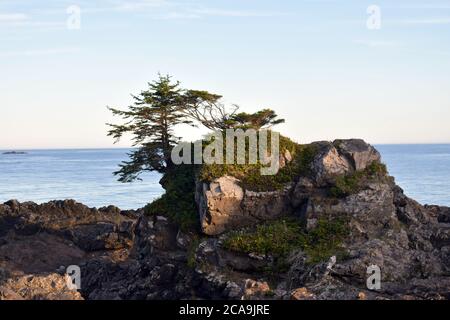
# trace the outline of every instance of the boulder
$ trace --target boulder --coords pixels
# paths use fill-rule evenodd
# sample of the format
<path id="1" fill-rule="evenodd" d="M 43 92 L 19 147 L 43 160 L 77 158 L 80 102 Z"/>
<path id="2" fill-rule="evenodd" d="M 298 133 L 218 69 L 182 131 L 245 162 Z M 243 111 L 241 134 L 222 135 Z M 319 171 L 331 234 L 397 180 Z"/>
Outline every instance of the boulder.
<path id="1" fill-rule="evenodd" d="M 324 141 L 322 142 L 317 142 L 312 144 L 318 149 L 311 166 L 312 175 L 314 178 L 315 185 L 320 187 L 329 185 L 333 182 L 335 177 L 341 175 L 347 174 L 353 170 L 352 166 L 348 159 L 341 155 L 332 143 Z"/>
<path id="2" fill-rule="evenodd" d="M 291 213 L 292 209 L 290 205 L 289 197 L 290 185 L 280 191 L 266 192 L 254 192 L 243 189 L 239 184 L 239 180 L 233 177 L 225 176 L 208 183 L 197 182 L 196 198 L 199 209 L 200 222 L 203 233 L 210 235 L 217 235 L 229 230 L 254 224 L 266 220 L 270 220 Z"/>
<path id="3" fill-rule="evenodd" d="M 279 156 L 279 167 L 280 169 L 284 168 L 287 164 L 291 162 L 293 158 L 291 153 L 289 150 L 285 150 L 283 154 L 282 152 Z"/>
<path id="4" fill-rule="evenodd" d="M 333 183 L 336 176 L 343 175 L 356 171 L 361 171 L 374 162 L 381 162 L 381 155 L 376 149 L 362 140 L 356 139 L 352 139 L 348 140 L 335 140 L 333 143 L 325 141 L 312 143 L 318 150 L 312 164 L 312 172 L 316 186 L 322 187 Z"/>
<path id="5" fill-rule="evenodd" d="M 67 238 L 74 242 L 77 246 L 86 251 L 95 251 L 113 249 L 121 249 L 131 247 L 131 236 L 126 229 L 121 229 L 125 231 L 120 233 L 120 226 L 110 223 L 98 223 L 94 224 L 77 226 L 63 231 Z"/>
<path id="6" fill-rule="evenodd" d="M 369 165 L 374 162 L 381 162 L 381 156 L 379 152 L 372 146 L 368 144 L 363 140 L 359 139 L 352 139 L 348 140 L 334 140 L 333 145 L 337 148 L 338 152 L 349 160 L 354 170 L 359 171 L 363 170 Z"/>
<path id="7" fill-rule="evenodd" d="M 225 231 L 226 226 L 235 224 L 237 222 L 243 223 L 244 213 L 241 207 L 241 203 L 244 197 L 244 190 L 240 187 L 236 178 L 228 176 L 224 176 L 209 183 L 200 183 L 197 189 L 197 195 L 201 226 L 203 233 L 210 235 L 215 235 Z"/>
<path id="8" fill-rule="evenodd" d="M 53 273 L 48 275 L 29 275 L 9 278 L 3 283 L 0 282 L 0 300 L 84 300 L 79 292 L 68 288 L 66 276 L 64 276 Z"/>
<path id="9" fill-rule="evenodd" d="M 269 286 L 267 282 L 264 282 L 256 281 L 252 279 L 247 279 L 245 283 L 245 289 L 244 291 L 243 300 L 259 300 L 266 299 L 272 295 L 272 291 Z"/>
<path id="10" fill-rule="evenodd" d="M 291 300 L 315 300 L 315 296 L 314 294 L 309 292 L 308 289 L 303 287 L 304 288 L 299 288 L 292 291 L 291 294 Z"/>
<path id="11" fill-rule="evenodd" d="M 426 205 L 425 208 L 427 208 L 437 219 L 439 221 L 437 222 L 450 224 L 450 209 L 449 207 L 430 205 Z"/>

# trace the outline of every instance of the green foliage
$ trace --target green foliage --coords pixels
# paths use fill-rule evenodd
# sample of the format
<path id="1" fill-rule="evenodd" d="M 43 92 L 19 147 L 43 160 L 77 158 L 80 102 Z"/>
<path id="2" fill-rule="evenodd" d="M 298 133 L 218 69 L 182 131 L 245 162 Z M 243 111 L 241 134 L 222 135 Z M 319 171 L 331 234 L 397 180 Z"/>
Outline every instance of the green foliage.
<path id="1" fill-rule="evenodd" d="M 306 145 L 296 145 L 296 149 L 295 156 L 293 163 L 293 173 L 296 175 L 300 175 L 309 176 L 311 173 L 311 165 L 314 159 L 317 154 L 318 150 L 317 146 L 311 144 Z"/>
<path id="2" fill-rule="evenodd" d="M 129 182 L 139 179 L 139 175 L 145 171 L 156 171 L 163 173 L 172 166 L 171 153 L 174 146 L 179 142 L 179 137 L 174 136 L 174 130 L 176 126 L 181 124 L 194 125 L 193 120 L 188 111 L 192 107 L 190 103 L 194 100 L 198 103 L 217 101 L 221 97 L 204 91 L 190 91 L 181 88 L 178 81 L 172 81 L 170 76 L 159 75 L 158 79 L 148 84 L 148 89 L 133 97 L 134 103 L 125 110 L 108 107 L 113 114 L 122 118 L 125 123 L 119 124 L 107 124 L 110 128 L 108 135 L 119 141 L 124 134 L 132 134 L 133 146 L 138 148 L 129 154 L 129 161 L 124 161 L 119 166 L 119 170 L 113 173 L 120 176 L 119 181 Z"/>
<path id="3" fill-rule="evenodd" d="M 292 250 L 302 245 L 304 240 L 301 236 L 301 225 L 297 220 L 289 219 L 279 220 L 259 225 L 252 230 L 245 229 L 237 231 L 233 231 L 228 235 L 223 244 L 224 248 L 232 251 L 246 253 L 255 253 L 264 255 L 285 256 Z"/>
<path id="4" fill-rule="evenodd" d="M 343 198 L 349 195 L 357 193 L 359 190 L 362 177 L 362 173 L 359 173 L 346 176 L 340 176 L 336 178 L 335 184 L 330 190 L 330 194 L 334 197 L 339 198 Z"/>
<path id="5" fill-rule="evenodd" d="M 129 154 L 130 160 L 122 163 L 119 170 L 113 174 L 120 175 L 119 181 L 126 182 L 130 182 L 138 178 L 141 172 L 146 171 L 153 171 L 164 172 L 170 165 L 170 152 L 172 148 L 179 139 L 173 135 L 173 129 L 176 125 L 184 123 L 188 124 L 192 123 L 181 113 L 182 108 L 180 104 L 182 94 L 182 90 L 179 86 L 179 82 L 172 82 L 170 76 L 165 76 L 159 75 L 158 80 L 148 84 L 149 88 L 138 95 L 133 97 L 134 101 L 133 105 L 129 106 L 127 110 L 122 110 L 110 107 L 108 108 L 114 115 L 119 116 L 124 120 L 124 124 L 108 124 L 111 128 L 107 134 L 115 138 L 116 142 L 120 140 L 124 134 L 130 133 L 133 137 L 133 146 L 139 148 Z"/>
<path id="6" fill-rule="evenodd" d="M 174 166 L 166 172 L 160 182 L 166 192 L 158 199 L 149 204 L 145 208 L 145 213 L 148 215 L 161 215 L 165 216 L 175 223 L 180 226 L 182 230 L 192 230 L 198 228 L 198 216 L 195 201 L 195 165 L 177 165 L 179 166 Z"/>
<path id="7" fill-rule="evenodd" d="M 248 190 L 255 191 L 273 191 L 282 189 L 285 185 L 294 181 L 298 176 L 306 176 L 310 174 L 310 167 L 316 153 L 316 148 L 312 145 L 300 145 L 293 142 L 289 139 L 285 137 L 280 137 L 280 154 L 284 154 L 285 150 L 289 150 L 293 158 L 291 162 L 286 164 L 276 175 L 261 175 L 260 172 L 261 165 L 252 168 L 240 176 L 242 186 Z"/>
<path id="8" fill-rule="evenodd" d="M 284 123 L 286 121 L 283 119 L 277 119 L 277 115 L 274 110 L 268 109 L 264 109 L 251 114 L 243 112 L 236 114 L 231 117 L 231 127 L 237 128 L 252 129 L 259 130 L 264 128 L 268 128 L 278 124 Z"/>
<path id="9" fill-rule="evenodd" d="M 386 165 L 382 163 L 375 161 L 374 160 L 365 170 L 366 174 L 371 177 L 385 177 L 388 173 L 388 171 Z"/>
<path id="10" fill-rule="evenodd" d="M 194 236 L 193 240 L 188 249 L 187 256 L 187 263 L 188 267 L 193 269 L 194 268 L 196 267 L 196 251 L 200 243 L 200 239 L 198 236 Z"/>
<path id="11" fill-rule="evenodd" d="M 259 225 L 252 229 L 246 229 L 230 232 L 223 243 L 224 248 L 231 251 L 243 253 L 254 253 L 264 255 L 270 255 L 275 258 L 277 270 L 286 266 L 286 257 L 293 251 L 298 249 L 302 250 L 307 254 L 309 263 L 316 263 L 324 261 L 333 255 L 343 257 L 343 250 L 341 246 L 348 233 L 347 221 L 343 218 L 328 219 L 324 218 L 318 220 L 316 227 L 308 232 L 303 227 L 298 219 L 291 218 L 287 219 L 278 220 Z"/>
<path id="12" fill-rule="evenodd" d="M 386 165 L 378 162 L 374 161 L 364 170 L 355 172 L 349 175 L 345 175 L 337 177 L 335 181 L 335 185 L 330 189 L 330 195 L 337 198 L 342 198 L 350 195 L 355 194 L 362 190 L 364 184 L 369 181 L 378 180 L 383 178 L 387 176 L 387 170 Z"/>
<path id="13" fill-rule="evenodd" d="M 312 264 L 327 260 L 331 255 L 336 255 L 338 258 L 343 256 L 344 253 L 341 247 L 343 241 L 348 234 L 348 226 L 345 218 L 336 218 L 332 220 L 319 219 L 315 228 L 308 232 L 305 237 L 305 243 L 303 250 L 308 254 L 308 262 Z"/>
<path id="14" fill-rule="evenodd" d="M 253 164 L 238 164 L 219 164 L 203 165 L 200 170 L 199 174 L 199 178 L 203 181 L 209 182 L 225 175 L 229 175 L 235 177 L 240 180 L 241 185 L 248 190 L 255 191 L 272 191 L 281 189 L 288 183 L 293 182 L 298 176 L 310 174 L 310 167 L 318 149 L 313 145 L 299 145 L 288 138 L 280 135 L 280 154 L 283 155 L 287 149 L 293 158 L 291 162 L 287 163 L 285 167 L 281 168 L 276 175 L 261 175 L 260 170 L 263 166 L 261 163 Z M 248 140 L 246 148 L 246 153 L 248 153 Z M 267 139 L 270 141 L 270 134 Z M 268 148 L 270 151 L 270 143 Z"/>

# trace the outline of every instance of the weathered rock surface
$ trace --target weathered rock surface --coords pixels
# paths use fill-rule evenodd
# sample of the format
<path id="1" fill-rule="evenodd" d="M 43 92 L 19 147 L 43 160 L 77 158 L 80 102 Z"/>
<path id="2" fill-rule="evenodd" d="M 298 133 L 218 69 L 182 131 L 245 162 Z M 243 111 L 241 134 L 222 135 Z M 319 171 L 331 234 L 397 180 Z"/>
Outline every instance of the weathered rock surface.
<path id="1" fill-rule="evenodd" d="M 66 267 L 73 265 L 78 265 L 88 260 L 103 259 L 107 258 L 113 261 L 119 261 L 128 255 L 127 249 L 131 247 L 134 235 L 133 231 L 135 219 L 132 212 L 121 212 L 117 207 L 111 207 L 98 209 L 91 209 L 72 200 L 60 201 L 55 201 L 40 205 L 33 203 L 22 203 L 12 200 L 0 205 L 0 299 L 81 299 L 81 294 L 68 288 L 65 273 Z"/>
<path id="2" fill-rule="evenodd" d="M 0 300 L 84 300 L 79 292 L 69 289 L 67 285 L 67 281 L 66 277 L 58 274 L 49 274 L 44 276 L 34 275 L 30 275 L 18 277 L 13 277 L 2 280 L 0 275 L 0 281 L 3 281 L 0 285 Z"/>
<path id="3" fill-rule="evenodd" d="M 448 240 L 450 225 L 439 223 L 430 211 L 416 202 L 406 197 L 401 189 L 393 184 L 380 184 L 367 185 L 367 189 L 338 201 L 328 202 L 318 198 L 311 199 L 316 205 L 306 213 L 307 219 L 327 215 L 333 217 L 346 216 L 349 220 L 350 234 L 344 245 L 348 256 L 337 261 L 327 273 L 320 270 L 319 266 L 307 266 L 302 255 L 295 258 L 288 279 L 289 287 L 306 287 L 319 299 L 355 299 L 359 291 L 369 298 L 386 298 L 401 299 L 405 296 L 412 296 L 418 299 L 450 299 L 450 278 Z M 378 265 L 381 270 L 381 289 L 377 291 L 368 291 L 366 287 L 367 268 L 372 265 Z"/>
<path id="4" fill-rule="evenodd" d="M 316 186 L 321 187 L 332 183 L 337 175 L 343 175 L 355 171 L 361 171 L 374 162 L 381 162 L 381 156 L 375 148 L 359 139 L 351 139 L 349 140 L 337 140 L 332 143 L 330 142 L 317 142 L 313 143 L 319 150 L 313 162 L 312 167 L 313 176 Z"/>
<path id="5" fill-rule="evenodd" d="M 197 182 L 196 199 L 199 208 L 202 231 L 209 235 L 217 235 L 234 228 L 248 226 L 263 221 L 274 219 L 284 215 L 289 215 L 299 210 L 299 205 L 303 204 L 306 197 L 302 195 L 302 190 L 325 187 L 334 182 L 336 176 L 343 175 L 356 171 L 361 171 L 374 162 L 381 162 L 381 157 L 377 150 L 362 140 L 354 139 L 350 140 L 337 140 L 333 143 L 324 141 L 311 144 L 317 149 L 317 153 L 311 165 L 312 177 L 301 177 L 289 184 L 282 190 L 270 192 L 255 192 L 243 189 L 236 178 L 228 176 L 221 177 L 209 183 Z M 290 152 L 286 158 L 292 160 Z"/>
<path id="6" fill-rule="evenodd" d="M 324 191 L 338 174 L 363 170 L 374 161 L 380 161 L 379 153 L 372 147 L 359 140 L 338 140 L 333 143 L 317 142 L 320 151 L 313 162 L 311 176 L 299 177 L 283 190 L 276 192 L 251 192 L 240 187 L 235 178 L 223 177 L 209 184 L 198 184 L 197 197 L 202 231 L 207 237 L 192 231 L 184 231 L 162 216 L 147 217 L 140 211 L 122 211 L 114 207 L 91 209 L 72 201 L 57 201 L 41 205 L 11 201 L 0 206 L 0 299 L 259 299 L 285 299 L 308 300 L 335 299 L 450 299 L 450 237 L 449 208 L 434 206 L 423 206 L 406 196 L 391 178 L 368 181 L 353 194 L 340 198 L 332 198 Z M 275 265 L 271 254 L 261 255 L 256 252 L 245 254 L 227 250 L 224 245 L 228 231 L 245 226 L 249 227 L 284 215 L 297 217 L 305 222 L 306 232 L 314 231 L 320 219 L 346 219 L 348 232 L 339 252 L 332 252 L 320 262 L 310 263 L 308 253 L 299 249 L 290 253 L 286 270 L 269 275 L 263 271 Z M 68 265 L 78 265 L 81 269 L 81 292 L 72 291 L 67 288 L 65 270 Z M 368 276 L 367 267 L 377 265 L 381 272 L 381 286 L 379 290 L 369 290 L 366 283 Z"/>
<path id="7" fill-rule="evenodd" d="M 425 207 L 430 210 L 431 213 L 437 218 L 438 222 L 445 223 L 450 223 L 450 208 L 446 207 L 429 205 L 426 205 Z"/>
<path id="8" fill-rule="evenodd" d="M 347 256 L 338 258 L 330 256 L 330 262 L 308 264 L 306 252 L 299 252 L 290 258 L 290 270 L 280 280 L 278 286 L 272 289 L 274 298 L 314 299 L 450 299 L 450 275 L 449 208 L 433 206 L 423 206 L 405 196 L 392 178 L 366 182 L 359 191 L 341 199 L 331 198 L 323 190 L 332 184 L 336 177 L 365 169 L 374 162 L 381 162 L 380 154 L 371 146 L 360 140 L 337 140 L 333 142 L 315 142 L 318 152 L 312 164 L 311 176 L 300 178 L 281 192 L 282 203 L 272 207 L 269 215 L 265 215 L 263 220 L 269 220 L 287 214 L 293 214 L 305 220 L 307 230 L 314 230 L 318 220 L 325 217 L 329 219 L 345 218 L 348 222 L 349 234 L 342 247 Z M 221 197 L 212 197 L 206 192 L 198 197 L 209 203 L 209 209 L 221 202 L 220 220 L 206 208 L 201 220 L 205 234 L 216 234 L 257 223 L 259 219 L 251 221 L 245 219 L 239 220 L 238 216 L 256 216 L 250 213 L 252 208 L 264 207 L 267 202 L 278 203 L 264 193 L 255 193 L 250 207 L 244 205 L 248 193 L 244 190 L 237 199 L 230 193 L 227 201 L 233 202 L 233 207 L 228 207 Z M 271 263 L 270 258 L 254 259 L 254 255 L 245 255 L 234 253 L 225 253 L 220 240 L 210 239 L 201 244 L 197 259 L 204 265 L 208 264 L 217 272 L 226 267 L 241 273 L 257 273 L 259 261 L 268 267 Z M 381 289 L 376 291 L 367 290 L 367 267 L 377 265 L 381 270 Z M 241 224 L 227 225 L 226 214 L 233 215 Z"/>
<path id="9" fill-rule="evenodd" d="M 196 197 L 199 209 L 202 232 L 208 235 L 217 235 L 223 233 L 224 231 L 276 218 L 291 213 L 292 209 L 289 203 L 289 199 L 290 185 L 283 190 L 270 192 L 255 192 L 243 189 L 238 183 L 239 182 L 235 177 L 225 176 L 208 183 L 198 183 Z"/>
<path id="10" fill-rule="evenodd" d="M 317 142 L 313 144 L 318 148 L 317 154 L 313 161 L 312 166 L 312 171 L 314 174 L 313 179 L 316 186 L 325 186 L 332 182 L 335 177 L 339 175 L 343 175 L 353 170 L 352 166 L 348 158 L 340 154 L 337 148 L 330 142 L 323 141 L 325 142 Z"/>
<path id="11" fill-rule="evenodd" d="M 348 160 L 349 160 L 353 168 L 358 171 L 363 170 L 370 164 L 375 161 L 380 163 L 381 159 L 381 154 L 372 146 L 368 144 L 364 141 L 360 139 L 351 139 L 349 140 L 336 140 L 332 143 L 337 149 L 340 155 L 344 156 Z"/>

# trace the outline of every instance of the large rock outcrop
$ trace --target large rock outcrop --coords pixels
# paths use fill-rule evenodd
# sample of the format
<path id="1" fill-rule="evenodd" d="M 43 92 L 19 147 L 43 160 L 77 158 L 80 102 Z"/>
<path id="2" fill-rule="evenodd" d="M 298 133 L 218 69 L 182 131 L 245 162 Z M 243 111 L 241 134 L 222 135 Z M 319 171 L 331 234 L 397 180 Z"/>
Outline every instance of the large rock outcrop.
<path id="1" fill-rule="evenodd" d="M 267 220 L 273 219 L 292 212 L 292 208 L 289 204 L 289 198 L 290 186 L 286 186 L 283 190 L 267 192 L 255 192 L 243 189 L 239 184 L 239 180 L 230 176 L 225 176 L 208 183 L 203 183 L 197 182 L 196 200 L 198 205 L 202 231 L 208 235 L 217 235 L 229 230 Z"/>
<path id="2" fill-rule="evenodd" d="M 444 207 L 425 207 L 405 196 L 402 190 L 390 180 L 367 184 L 361 191 L 341 199 L 331 198 L 311 191 L 302 217 L 305 221 L 308 231 L 314 231 L 319 219 L 345 219 L 348 233 L 339 251 L 329 254 L 329 259 L 321 262 L 308 263 L 308 254 L 300 249 L 290 254 L 288 272 L 280 277 L 278 283 L 270 289 L 273 297 L 283 299 L 450 299 L 450 224 L 443 222 L 445 214 L 449 209 Z M 276 267 L 271 256 L 254 253 L 246 254 L 227 250 L 223 245 L 226 234 L 216 239 L 208 239 L 200 244 L 197 255 L 199 265 L 206 266 L 217 278 L 224 274 L 223 270 L 230 269 L 243 275 L 258 274 L 259 270 Z M 368 277 L 368 268 L 375 265 L 381 269 L 381 288 L 377 290 L 369 290 L 366 284 Z M 237 279 L 235 275 L 229 278 Z"/>
<path id="3" fill-rule="evenodd" d="M 333 143 L 324 141 L 312 143 L 317 152 L 310 166 L 311 175 L 297 178 L 280 190 L 268 192 L 256 192 L 244 189 L 236 178 L 228 176 L 221 177 L 211 182 L 197 182 L 196 195 L 196 201 L 199 209 L 202 231 L 209 235 L 217 235 L 229 230 L 254 224 L 259 222 L 277 218 L 284 215 L 288 215 L 300 210 L 299 205 L 303 204 L 303 198 L 299 199 L 299 194 L 306 188 L 319 188 L 326 187 L 334 182 L 335 177 L 357 171 L 361 171 L 374 162 L 381 162 L 381 157 L 377 150 L 362 140 L 354 139 L 350 140 L 337 140 Z"/>

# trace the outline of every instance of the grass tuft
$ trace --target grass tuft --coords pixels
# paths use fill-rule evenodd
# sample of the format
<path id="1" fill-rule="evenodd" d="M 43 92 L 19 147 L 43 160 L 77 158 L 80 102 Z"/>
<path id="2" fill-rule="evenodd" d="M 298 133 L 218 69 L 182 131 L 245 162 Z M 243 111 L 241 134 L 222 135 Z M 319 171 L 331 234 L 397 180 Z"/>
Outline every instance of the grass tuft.
<path id="1" fill-rule="evenodd" d="M 148 204 L 145 208 L 145 213 L 150 216 L 157 215 L 161 215 L 166 217 L 171 221 L 179 226 L 184 231 L 199 230 L 199 225 L 197 209 L 195 202 L 195 165 L 180 165 L 175 166 L 165 173 L 160 182 L 166 192 L 158 199 Z"/>
<path id="2" fill-rule="evenodd" d="M 386 177 L 388 173 L 386 165 L 375 161 L 370 164 L 365 170 L 355 172 L 349 175 L 345 175 L 337 177 L 334 185 L 330 190 L 330 196 L 338 198 L 343 198 L 353 194 L 355 194 L 362 190 L 364 186 L 367 182 L 382 179 Z"/>
<path id="3" fill-rule="evenodd" d="M 264 166 L 260 163 L 254 164 L 219 164 L 203 165 L 200 170 L 199 175 L 201 181 L 210 182 L 225 175 L 229 175 L 239 179 L 242 187 L 251 191 L 274 191 L 282 189 L 286 184 L 294 181 L 298 176 L 305 175 L 309 175 L 311 164 L 317 152 L 317 147 L 313 145 L 300 145 L 283 136 L 280 136 L 280 155 L 284 154 L 288 150 L 292 157 L 292 161 L 286 164 L 286 166 L 280 169 L 276 175 L 270 175 L 264 176 L 260 174 L 260 169 Z"/>
<path id="4" fill-rule="evenodd" d="M 288 218 L 265 223 L 257 226 L 252 229 L 246 229 L 230 232 L 223 243 L 223 247 L 228 250 L 241 253 L 254 253 L 262 255 L 269 255 L 275 258 L 276 265 L 285 267 L 287 258 L 292 251 L 300 249 L 304 251 L 308 257 L 308 262 L 312 264 L 327 260 L 331 255 L 343 256 L 342 244 L 348 233 L 348 226 L 345 218 L 340 218 L 331 219 L 323 218 L 319 219 L 316 227 L 310 231 L 306 231 L 299 220 L 294 218 Z"/>

